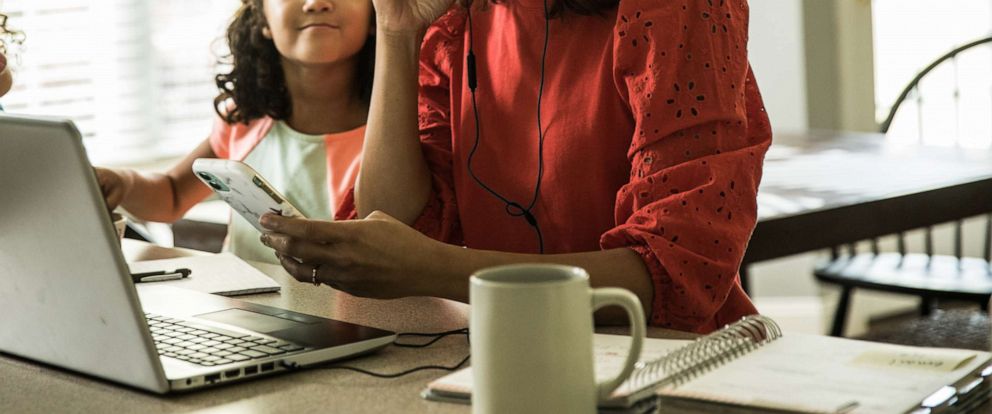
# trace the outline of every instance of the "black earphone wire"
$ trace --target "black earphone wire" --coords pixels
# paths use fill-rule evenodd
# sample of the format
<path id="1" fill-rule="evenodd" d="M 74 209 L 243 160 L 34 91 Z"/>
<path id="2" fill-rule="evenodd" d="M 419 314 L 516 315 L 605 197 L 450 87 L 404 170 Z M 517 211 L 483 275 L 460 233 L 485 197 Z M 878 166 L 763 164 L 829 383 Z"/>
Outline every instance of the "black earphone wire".
<path id="1" fill-rule="evenodd" d="M 453 366 L 429 365 L 421 366 L 394 373 L 379 373 L 352 366 L 334 366 L 322 367 L 322 369 L 335 370 L 343 370 L 352 371 L 379 378 L 391 379 L 400 377 L 424 370 L 433 370 L 454 371 L 459 369 L 470 359 L 470 355 L 466 355 L 462 360 Z"/>
<path id="2" fill-rule="evenodd" d="M 506 204 L 506 210 L 509 215 L 516 217 L 524 217 L 535 230 L 538 240 L 540 253 L 544 252 L 543 236 L 536 218 L 531 213 L 538 199 L 544 170 L 543 147 L 545 137 L 542 119 L 542 108 L 546 61 L 550 30 L 550 19 L 547 0 L 544 0 L 545 36 L 541 59 L 540 80 L 537 103 L 537 119 L 539 139 L 539 158 L 538 171 L 533 198 L 526 208 L 515 202 L 506 198 L 485 184 L 472 170 L 472 162 L 480 141 L 481 133 L 481 126 L 475 92 L 477 84 L 473 29 L 471 13 L 471 6 L 467 7 L 469 30 L 469 49 L 467 58 L 468 82 L 471 93 L 475 122 L 476 138 L 467 160 L 469 174 L 482 188 Z M 394 373 L 379 373 L 352 366 L 339 365 L 320 367 L 324 369 L 335 370 L 348 370 L 382 378 L 396 378 L 423 370 L 438 370 L 453 371 L 462 367 L 470 358 L 470 353 L 453 366 L 425 365 Z M 452 335 L 464 334 L 468 337 L 468 327 L 440 333 L 401 333 L 397 336 L 411 336 L 432 337 L 433 339 L 425 343 L 401 343 L 394 340 L 393 345 L 398 347 L 421 348 L 428 347 L 443 338 Z"/>
<path id="3" fill-rule="evenodd" d="M 379 378 L 384 378 L 389 379 L 401 377 L 416 372 L 427 370 L 435 370 L 454 371 L 460 369 L 470 358 L 472 354 L 468 354 L 453 366 L 433 365 L 427 365 L 414 367 L 409 369 L 393 373 L 380 373 L 353 366 L 339 365 L 319 366 L 320 369 L 333 370 L 344 370 L 356 372 Z M 469 328 L 462 328 L 460 329 L 437 333 L 401 333 L 397 334 L 397 338 L 407 336 L 432 337 L 433 339 L 425 343 L 402 343 L 395 340 L 392 345 L 399 347 L 416 348 L 425 348 L 445 337 L 453 335 L 465 335 L 468 341 L 469 335 Z M 287 368 L 295 368 L 293 365 Z"/>
<path id="4" fill-rule="evenodd" d="M 538 241 L 539 253 L 544 254 L 544 243 L 543 236 L 538 222 L 532 211 L 538 200 L 544 171 L 543 152 L 543 147 L 545 136 L 542 119 L 542 108 L 546 61 L 549 42 L 550 26 L 550 19 L 547 0 L 544 0 L 545 35 L 542 53 L 540 73 L 540 80 L 537 103 L 537 118 L 539 141 L 539 158 L 537 178 L 532 199 L 526 208 L 514 201 L 508 199 L 497 192 L 482 181 L 474 172 L 472 168 L 472 163 L 480 142 L 481 134 L 481 124 L 476 97 L 477 80 L 476 65 L 474 50 L 474 31 L 470 4 L 467 8 L 467 14 L 469 30 L 469 50 L 467 55 L 468 85 L 470 90 L 475 121 L 475 140 L 467 160 L 467 166 L 470 176 L 486 191 L 504 203 L 507 214 L 514 217 L 524 217 L 530 226 L 534 228 Z"/>

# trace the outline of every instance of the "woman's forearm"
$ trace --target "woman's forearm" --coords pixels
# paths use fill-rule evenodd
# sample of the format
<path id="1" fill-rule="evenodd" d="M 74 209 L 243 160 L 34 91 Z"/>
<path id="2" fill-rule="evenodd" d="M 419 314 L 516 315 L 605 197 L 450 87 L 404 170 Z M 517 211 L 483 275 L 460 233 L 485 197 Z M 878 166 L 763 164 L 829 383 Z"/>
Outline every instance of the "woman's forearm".
<path id="1" fill-rule="evenodd" d="M 373 88 L 368 119 L 361 170 L 355 188 L 356 206 L 359 217 L 364 217 L 376 210 L 383 211 L 409 225 L 419 216 L 428 200 L 431 188 L 430 173 L 420 146 L 418 130 L 418 58 L 422 35 L 386 33 L 380 30 L 377 34 L 376 45 L 375 82 Z"/>
<path id="2" fill-rule="evenodd" d="M 541 263 L 569 265 L 583 268 L 590 274 L 590 283 L 592 287 L 620 287 L 631 291 L 639 298 L 646 318 L 650 317 L 654 292 L 649 272 L 640 256 L 632 250 L 624 248 L 600 251 L 550 255 L 524 254 L 468 249 L 446 244 L 438 254 L 436 269 L 429 269 L 422 277 L 426 279 L 425 287 L 438 291 L 421 293 L 428 296 L 437 296 L 468 303 L 469 276 L 480 269 L 499 265 L 525 263 Z M 627 320 L 625 313 L 619 308 L 610 307 L 596 313 L 596 322 L 600 324 L 624 324 Z M 437 280 L 438 276 L 444 280 Z"/>

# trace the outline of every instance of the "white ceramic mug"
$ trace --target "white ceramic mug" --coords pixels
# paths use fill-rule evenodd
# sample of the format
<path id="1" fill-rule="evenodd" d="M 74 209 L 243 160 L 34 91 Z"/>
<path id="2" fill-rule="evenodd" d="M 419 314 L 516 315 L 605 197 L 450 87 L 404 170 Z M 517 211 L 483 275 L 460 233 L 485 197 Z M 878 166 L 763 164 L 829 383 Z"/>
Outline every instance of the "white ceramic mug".
<path id="1" fill-rule="evenodd" d="M 608 397 L 630 374 L 639 357 L 645 329 L 643 312 L 638 298 L 627 290 L 616 288 L 590 289 L 588 272 L 578 267 L 541 264 L 519 264 L 484 269 L 473 275 L 470 282 L 470 331 L 473 378 L 472 403 L 474 413 L 595 413 L 598 398 Z M 631 322 L 631 345 L 624 367 L 616 377 L 597 383 L 594 376 L 593 359 L 593 311 L 608 305 L 618 305 L 626 310 Z"/>

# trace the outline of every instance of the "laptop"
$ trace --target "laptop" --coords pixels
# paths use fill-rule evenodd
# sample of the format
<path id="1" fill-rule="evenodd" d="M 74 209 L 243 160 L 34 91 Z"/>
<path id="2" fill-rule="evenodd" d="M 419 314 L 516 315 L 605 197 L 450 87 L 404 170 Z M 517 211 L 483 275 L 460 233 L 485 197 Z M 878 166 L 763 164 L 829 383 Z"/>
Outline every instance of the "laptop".
<path id="1" fill-rule="evenodd" d="M 134 285 L 79 133 L 69 120 L 0 114 L 0 316 L 0 352 L 158 393 L 190 390 L 265 376 L 325 362 L 370 353 L 393 342 L 395 333 L 193 291 L 145 283 Z"/>

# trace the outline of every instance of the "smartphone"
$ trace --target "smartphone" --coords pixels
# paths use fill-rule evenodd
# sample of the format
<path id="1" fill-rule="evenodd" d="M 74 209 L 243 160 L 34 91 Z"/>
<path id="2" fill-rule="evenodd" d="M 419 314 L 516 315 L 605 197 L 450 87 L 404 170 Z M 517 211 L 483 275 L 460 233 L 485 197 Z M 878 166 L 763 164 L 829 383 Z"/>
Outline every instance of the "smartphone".
<path id="1" fill-rule="evenodd" d="M 261 175 L 248 165 L 239 161 L 220 159 L 199 158 L 194 161 L 192 168 L 195 175 L 211 189 L 234 210 L 261 232 L 267 232 L 259 223 L 259 218 L 266 213 L 272 213 L 287 217 L 305 218 L 305 216 L 282 195 L 275 190 Z"/>

